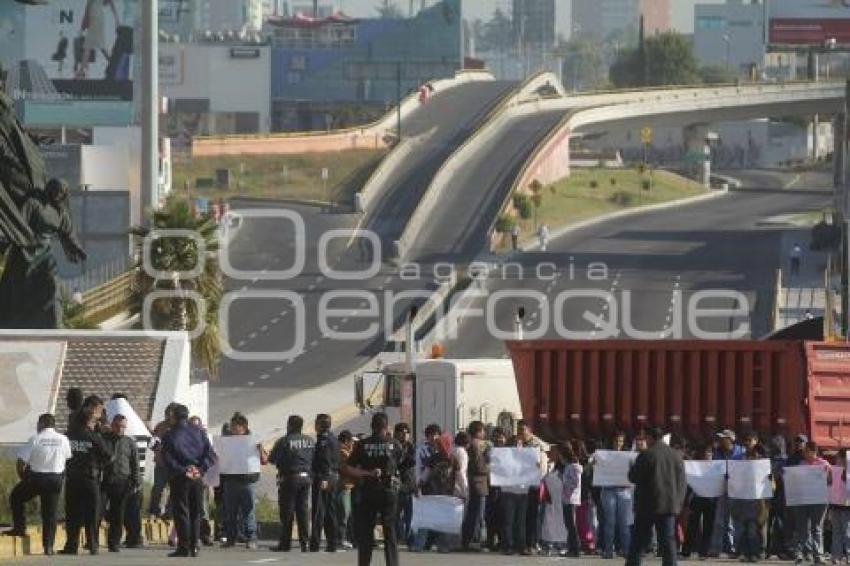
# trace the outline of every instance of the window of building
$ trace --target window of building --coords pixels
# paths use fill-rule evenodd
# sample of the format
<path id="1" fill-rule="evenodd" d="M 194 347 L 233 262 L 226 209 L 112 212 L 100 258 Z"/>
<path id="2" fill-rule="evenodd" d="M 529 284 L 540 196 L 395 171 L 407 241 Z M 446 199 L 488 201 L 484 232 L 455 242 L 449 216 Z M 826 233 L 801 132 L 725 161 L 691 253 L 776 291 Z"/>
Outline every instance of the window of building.
<path id="1" fill-rule="evenodd" d="M 707 30 L 716 29 L 723 29 L 725 26 L 725 18 L 718 16 L 703 16 L 696 19 L 696 25 L 697 29 Z"/>

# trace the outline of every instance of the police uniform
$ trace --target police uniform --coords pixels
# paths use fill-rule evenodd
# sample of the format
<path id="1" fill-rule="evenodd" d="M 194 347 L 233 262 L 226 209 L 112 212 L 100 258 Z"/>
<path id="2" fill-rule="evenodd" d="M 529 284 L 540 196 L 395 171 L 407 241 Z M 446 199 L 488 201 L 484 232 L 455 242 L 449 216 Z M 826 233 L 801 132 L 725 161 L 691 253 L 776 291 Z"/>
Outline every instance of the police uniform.
<path id="1" fill-rule="evenodd" d="M 70 427 L 67 435 L 70 442 L 72 457 L 68 462 L 65 497 L 67 542 L 62 552 L 66 554 L 76 554 L 78 550 L 80 529 L 84 528 L 91 555 L 98 553 L 98 526 L 100 521 L 101 497 L 100 483 L 103 469 L 109 462 L 113 452 L 100 433 L 90 430 L 77 421 Z"/>
<path id="2" fill-rule="evenodd" d="M 23 535 L 26 530 L 25 504 L 36 496 L 40 497 L 40 507 L 42 519 L 42 543 L 46 554 L 52 555 L 56 530 L 58 502 L 62 488 L 66 461 L 73 455 L 67 437 L 56 432 L 54 428 L 45 428 L 31 438 L 18 454 L 18 458 L 26 465 L 23 477 L 10 493 L 10 504 L 13 516 L 13 532 Z"/>
<path id="3" fill-rule="evenodd" d="M 298 536 L 301 550 L 306 552 L 309 535 L 308 501 L 310 492 L 312 467 L 315 447 L 315 441 L 310 437 L 300 433 L 290 433 L 276 442 L 268 460 L 278 468 L 279 498 L 279 509 L 282 531 L 280 542 L 276 550 L 289 551 L 291 544 L 293 513 L 298 526 Z"/>
<path id="4" fill-rule="evenodd" d="M 312 526 L 310 544 L 310 551 L 319 551 L 322 531 L 324 527 L 328 552 L 335 552 L 338 539 L 337 508 L 335 495 L 337 483 L 339 482 L 339 443 L 335 436 L 328 430 L 317 435 L 316 443 L 312 467 L 313 477 L 311 507 L 312 513 Z M 322 490 L 322 482 L 327 482 L 326 488 Z"/>
<path id="5" fill-rule="evenodd" d="M 398 470 L 403 457 L 403 450 L 401 444 L 391 437 L 374 434 L 357 444 L 348 462 L 349 466 L 367 471 L 380 470 L 380 477 L 364 479 L 361 488 L 361 497 L 357 504 L 355 526 L 357 531 L 358 561 L 359 566 L 370 566 L 374 541 L 374 530 L 377 516 L 380 512 L 384 539 L 385 562 L 387 566 L 397 566 L 399 562 L 396 530 L 396 526 L 399 486 Z"/>

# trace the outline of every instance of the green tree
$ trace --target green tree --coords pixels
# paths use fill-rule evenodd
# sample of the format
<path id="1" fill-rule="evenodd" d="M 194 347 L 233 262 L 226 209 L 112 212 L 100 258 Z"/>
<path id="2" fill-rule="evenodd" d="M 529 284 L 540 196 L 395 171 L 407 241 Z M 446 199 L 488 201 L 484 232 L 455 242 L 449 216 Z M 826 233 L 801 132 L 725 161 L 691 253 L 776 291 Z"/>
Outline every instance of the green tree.
<path id="1" fill-rule="evenodd" d="M 604 87 L 608 80 L 604 54 L 604 47 L 602 43 L 587 37 L 582 37 L 560 44 L 554 51 L 563 58 L 563 76 L 565 84 L 568 89 L 577 91 L 598 89 Z"/>
<path id="2" fill-rule="evenodd" d="M 635 49 L 622 52 L 611 67 L 610 76 L 612 83 L 619 88 L 630 87 L 684 85 L 696 84 L 700 82 L 697 62 L 690 44 L 682 35 L 674 32 L 666 32 L 647 39 Z"/>
<path id="3" fill-rule="evenodd" d="M 174 296 L 153 301 L 149 316 L 154 330 L 192 330 L 201 326 L 203 316 L 203 332 L 192 341 L 193 360 L 196 366 L 206 369 L 212 376 L 216 376 L 221 355 L 219 338 L 218 309 L 222 295 L 222 279 L 218 262 L 218 227 L 210 214 L 196 215 L 189 202 L 181 198 L 171 198 L 161 210 L 154 212 L 152 220 L 153 230 L 189 230 L 203 242 L 203 251 L 194 239 L 183 237 L 163 237 L 153 240 L 150 252 L 150 260 L 153 268 L 164 273 L 174 273 L 175 277 L 156 279 L 143 268 L 143 244 L 151 229 L 138 227 L 132 229 L 136 254 L 140 259 L 135 267 L 136 277 L 132 285 L 132 311 L 141 312 L 145 298 L 154 291 L 170 291 L 176 295 L 182 292 L 195 292 L 203 299 L 202 304 L 187 297 Z M 176 279 L 176 273 L 192 271 L 201 261 L 203 265 L 200 275 L 193 279 Z"/>
<path id="4" fill-rule="evenodd" d="M 707 65 L 699 68 L 699 74 L 702 82 L 706 84 L 727 84 L 734 83 L 738 77 L 736 73 L 732 71 L 727 67 L 723 65 Z"/>

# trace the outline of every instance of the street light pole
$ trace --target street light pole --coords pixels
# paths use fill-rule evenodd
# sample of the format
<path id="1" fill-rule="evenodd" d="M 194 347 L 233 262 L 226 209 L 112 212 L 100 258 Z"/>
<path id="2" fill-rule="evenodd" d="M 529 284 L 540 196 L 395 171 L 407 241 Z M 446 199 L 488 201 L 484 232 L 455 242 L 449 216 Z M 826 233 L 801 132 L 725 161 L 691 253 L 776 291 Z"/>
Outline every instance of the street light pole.
<path id="1" fill-rule="evenodd" d="M 159 117 L 158 52 L 158 0 L 143 0 L 141 5 L 143 12 L 142 18 L 141 101 L 142 156 L 140 198 L 140 223 L 147 226 L 146 212 L 153 207 L 157 191 L 159 172 L 159 142 L 158 121 Z"/>
<path id="2" fill-rule="evenodd" d="M 400 144 L 402 137 L 402 111 L 401 107 L 402 103 L 402 61 L 397 61 L 396 77 L 397 87 L 397 139 Z"/>

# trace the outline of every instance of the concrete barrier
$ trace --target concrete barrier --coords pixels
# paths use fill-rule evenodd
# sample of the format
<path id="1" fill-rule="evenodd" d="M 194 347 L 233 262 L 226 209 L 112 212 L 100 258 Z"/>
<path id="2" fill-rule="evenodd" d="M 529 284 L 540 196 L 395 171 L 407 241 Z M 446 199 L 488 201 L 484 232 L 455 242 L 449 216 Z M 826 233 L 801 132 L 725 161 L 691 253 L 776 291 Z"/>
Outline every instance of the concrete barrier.
<path id="1" fill-rule="evenodd" d="M 41 555 L 45 552 L 42 543 L 42 530 L 40 524 L 28 526 L 26 537 L 0 537 L 0 561 L 21 559 L 27 556 Z M 162 545 L 167 545 L 169 536 L 173 525 L 172 521 L 167 521 L 152 519 L 142 519 L 142 532 L 147 544 Z M 64 547 L 67 537 L 64 524 L 58 524 L 54 546 L 56 551 Z M 107 526 L 104 522 L 99 530 L 99 541 L 107 541 Z M 83 549 L 84 533 L 81 533 L 80 552 L 81 558 L 88 553 Z"/>
<path id="2" fill-rule="evenodd" d="M 370 124 L 359 127 L 323 132 L 307 132 L 249 135 L 202 136 L 193 138 L 191 152 L 192 157 L 204 157 L 241 154 L 285 154 L 332 152 L 356 149 L 382 149 L 395 137 L 390 135 L 396 128 L 398 117 L 398 107 L 395 107 L 378 120 Z M 430 82 L 436 93 L 473 81 L 495 80 L 493 75 L 487 71 L 471 70 L 460 70 L 452 78 L 435 80 Z M 410 116 L 420 105 L 418 92 L 413 92 L 404 98 L 401 104 L 401 116 L 403 120 Z"/>
<path id="3" fill-rule="evenodd" d="M 564 91 L 554 73 L 542 72 L 529 78 L 516 88 L 513 94 L 505 99 L 491 111 L 479 127 L 441 166 L 413 213 L 395 246 L 395 253 L 399 261 L 403 261 L 411 246 L 418 236 L 440 197 L 449 185 L 452 177 L 457 169 L 464 161 L 466 157 L 478 150 L 483 142 L 494 129 L 496 124 L 504 123 L 504 117 L 511 114 L 512 109 L 527 105 L 539 103 L 544 98 L 537 94 L 539 89 L 548 84 L 560 92 Z"/>

